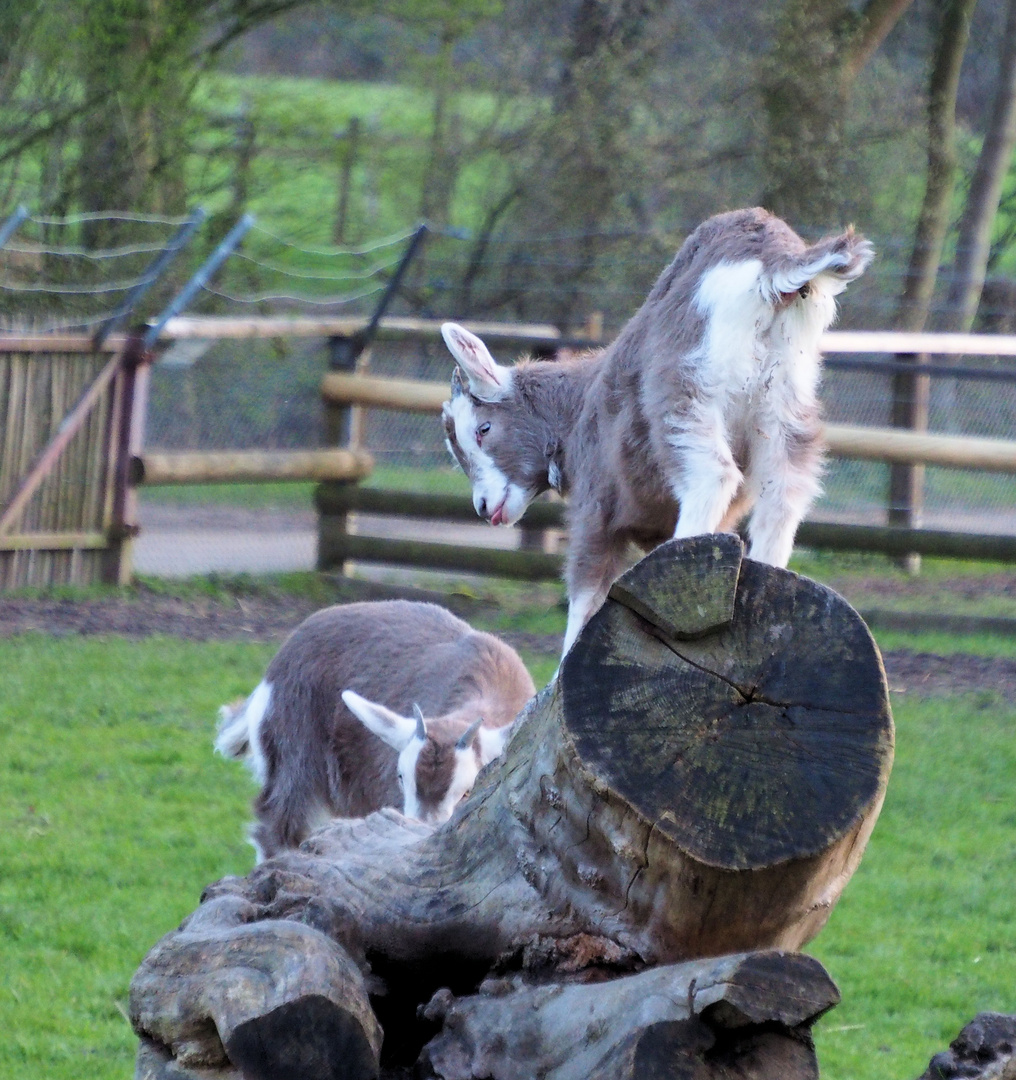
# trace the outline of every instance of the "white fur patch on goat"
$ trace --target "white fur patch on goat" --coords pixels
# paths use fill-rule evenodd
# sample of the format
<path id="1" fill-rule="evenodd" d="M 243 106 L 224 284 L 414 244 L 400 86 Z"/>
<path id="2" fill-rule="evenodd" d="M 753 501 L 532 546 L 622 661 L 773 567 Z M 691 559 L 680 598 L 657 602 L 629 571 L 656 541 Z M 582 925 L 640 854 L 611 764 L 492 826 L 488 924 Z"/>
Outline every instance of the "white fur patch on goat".
<path id="1" fill-rule="evenodd" d="M 594 589 L 586 589 L 569 598 L 568 616 L 562 651 L 562 657 L 568 652 L 585 624 L 602 603 L 604 598 L 600 590 Z"/>
<path id="2" fill-rule="evenodd" d="M 417 786 L 417 765 L 420 754 L 425 744 L 424 740 L 413 737 L 399 753 L 398 764 L 398 776 L 403 795 L 403 813 L 408 817 L 421 820 L 421 803 Z"/>
<path id="3" fill-rule="evenodd" d="M 241 757 L 256 780 L 263 785 L 267 773 L 266 764 L 259 737 L 260 728 L 272 700 L 272 685 L 262 680 L 240 708 L 230 715 L 223 712 L 228 706 L 220 710 L 220 717 L 225 721 L 219 729 L 214 745 L 216 752 L 228 757 Z"/>
<path id="4" fill-rule="evenodd" d="M 680 511 L 674 534 L 677 539 L 715 532 L 719 526 L 742 481 L 742 475 L 735 462 L 726 438 L 724 421 L 720 409 L 714 405 L 685 417 L 668 417 L 668 442 L 681 453 L 684 467 L 674 482 L 674 492 L 680 504 Z"/>
<path id="5" fill-rule="evenodd" d="M 512 733 L 513 725 L 506 725 L 498 728 L 490 728 L 482 726 L 478 729 L 477 738 L 479 742 L 481 764 L 485 766 L 503 753 Z"/>
<path id="6" fill-rule="evenodd" d="M 456 749 L 454 770 L 448 790 L 438 807 L 428 815 L 428 820 L 434 823 L 440 823 L 450 818 L 456 807 L 473 787 L 480 769 L 480 764 L 475 752 L 471 746 L 464 749 Z"/>
<path id="7" fill-rule="evenodd" d="M 466 394 L 460 394 L 445 405 L 446 414 L 452 418 L 458 445 L 468 464 L 468 473 L 471 481 L 473 503 L 478 516 L 496 520 L 491 523 L 509 525 L 514 524 L 525 510 L 530 500 L 524 489 L 510 481 L 476 441 L 476 420 L 472 404 Z"/>
<path id="8" fill-rule="evenodd" d="M 703 383 L 722 391 L 746 389 L 764 357 L 759 355 L 759 334 L 772 322 L 773 312 L 759 288 L 762 265 L 756 258 L 735 263 L 721 263 L 705 272 L 696 291 L 694 304 L 706 320 L 703 339 L 698 354 Z"/>

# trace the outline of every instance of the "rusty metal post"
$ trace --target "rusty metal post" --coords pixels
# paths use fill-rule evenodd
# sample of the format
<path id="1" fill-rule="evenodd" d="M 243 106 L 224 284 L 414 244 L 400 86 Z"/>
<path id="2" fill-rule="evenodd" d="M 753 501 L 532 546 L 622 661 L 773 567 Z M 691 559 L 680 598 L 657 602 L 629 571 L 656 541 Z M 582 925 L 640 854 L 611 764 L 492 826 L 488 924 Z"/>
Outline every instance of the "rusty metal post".
<path id="1" fill-rule="evenodd" d="M 395 295 L 410 264 L 419 251 L 428 230 L 426 224 L 421 224 L 414 233 L 366 327 L 350 336 L 333 336 L 328 339 L 328 361 L 330 370 L 351 373 L 355 372 L 361 357 L 367 353 L 383 316 Z M 337 513 L 326 508 L 335 489 L 343 487 L 345 482 L 323 481 L 317 486 L 315 498 L 318 509 L 318 538 L 317 569 L 344 571 L 347 547 L 348 517 L 346 512 Z M 347 404 L 336 404 L 324 401 L 324 437 L 326 446 L 348 447 L 353 442 L 356 430 L 353 407 Z"/>

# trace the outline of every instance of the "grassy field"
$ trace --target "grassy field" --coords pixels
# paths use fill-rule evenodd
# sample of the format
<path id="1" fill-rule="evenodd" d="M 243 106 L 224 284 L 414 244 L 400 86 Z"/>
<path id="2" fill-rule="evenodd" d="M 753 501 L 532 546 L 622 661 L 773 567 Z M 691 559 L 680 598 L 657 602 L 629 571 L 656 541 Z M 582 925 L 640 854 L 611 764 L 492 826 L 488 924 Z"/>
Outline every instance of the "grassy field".
<path id="1" fill-rule="evenodd" d="M 247 872 L 253 855 L 241 836 L 253 787 L 242 769 L 211 754 L 212 719 L 219 703 L 250 690 L 274 648 L 255 644 L 25 635 L 0 642 L 0 956 L 5 976 L 0 992 L 0 1075 L 27 1080 L 125 1077 L 130 1074 L 135 1043 L 124 1016 L 129 979 L 146 950 L 195 906 L 203 885 L 224 874 Z M 897 699 L 898 754 L 886 804 L 865 860 L 826 929 L 811 947 L 840 985 L 845 1002 L 819 1024 L 818 1044 L 825 1080 L 911 1080 L 978 1009 L 1015 1010 L 1016 917 L 1010 891 L 1016 853 L 1011 785 L 1016 765 L 1016 707 L 987 692 L 953 699 Z M 516 610 L 487 621 L 546 632 L 558 630 L 562 617 L 550 586 L 537 616 Z M 554 659 L 527 657 L 540 684 L 551 674 Z M 960 643 L 945 639 L 933 642 L 938 651 L 950 651 Z M 1007 641 L 996 646 L 1003 653 L 1016 651 Z"/>

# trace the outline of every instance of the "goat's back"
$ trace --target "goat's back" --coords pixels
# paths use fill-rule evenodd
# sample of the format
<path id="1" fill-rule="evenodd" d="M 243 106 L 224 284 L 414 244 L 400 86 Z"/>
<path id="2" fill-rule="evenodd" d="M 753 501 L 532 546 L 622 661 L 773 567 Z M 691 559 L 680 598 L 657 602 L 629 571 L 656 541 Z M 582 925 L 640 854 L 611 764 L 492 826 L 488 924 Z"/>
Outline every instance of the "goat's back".
<path id="1" fill-rule="evenodd" d="M 361 816 L 386 806 L 401 806 L 396 752 L 368 730 L 343 704 L 340 693 L 348 688 L 403 715 L 411 715 L 415 703 L 430 717 L 468 709 L 473 702 L 486 702 L 485 721 L 492 726 L 509 723 L 535 690 L 529 675 L 515 651 L 491 635 L 473 630 L 468 624 L 437 605 L 406 601 L 385 601 L 341 605 L 319 611 L 299 625 L 269 664 L 264 681 L 271 686 L 271 700 L 256 736 L 265 764 L 265 785 L 255 805 L 261 822 L 279 820 L 280 839 L 286 845 L 297 843 L 316 816 Z"/>

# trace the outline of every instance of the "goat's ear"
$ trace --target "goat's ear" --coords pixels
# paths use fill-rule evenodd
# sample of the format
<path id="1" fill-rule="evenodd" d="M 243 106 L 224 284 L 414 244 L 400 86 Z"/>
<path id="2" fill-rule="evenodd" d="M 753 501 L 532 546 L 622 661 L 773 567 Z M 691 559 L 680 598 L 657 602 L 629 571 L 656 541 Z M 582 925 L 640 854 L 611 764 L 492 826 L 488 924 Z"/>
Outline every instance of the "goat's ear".
<path id="1" fill-rule="evenodd" d="M 441 328 L 442 335 L 448 348 L 467 376 L 471 393 L 480 400 L 493 402 L 504 398 L 509 394 L 512 375 L 511 369 L 498 365 L 481 339 L 456 323 L 444 323 Z"/>
<path id="2" fill-rule="evenodd" d="M 510 738 L 512 731 L 512 724 L 496 728 L 481 726 L 478 731 L 477 736 L 479 742 L 481 763 L 485 765 L 501 755 Z"/>
<path id="3" fill-rule="evenodd" d="M 348 689 L 340 694 L 343 701 L 349 710 L 370 730 L 394 749 L 400 753 L 417 734 L 417 720 L 404 717 L 382 705 L 368 700 Z"/>

